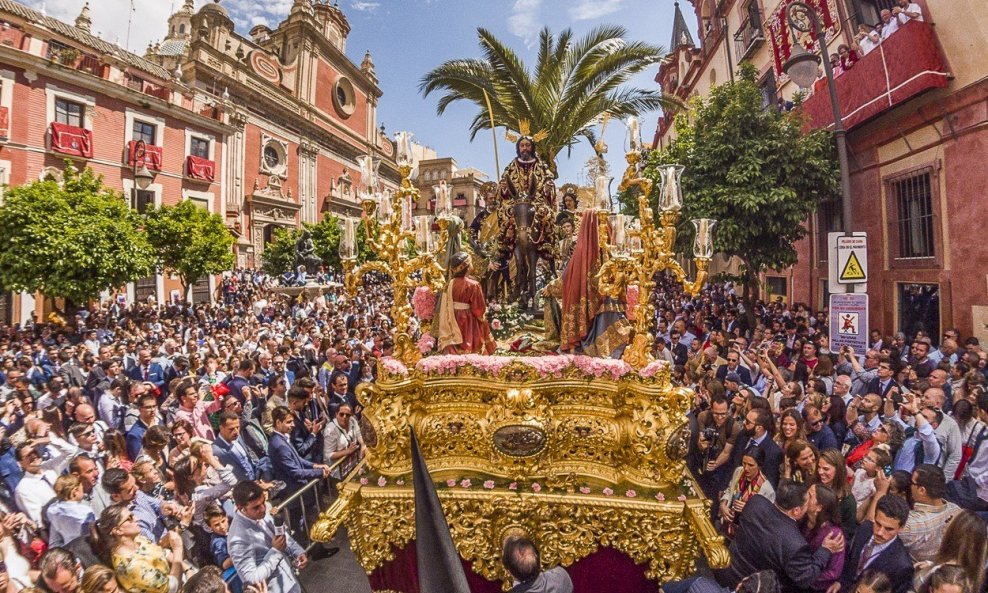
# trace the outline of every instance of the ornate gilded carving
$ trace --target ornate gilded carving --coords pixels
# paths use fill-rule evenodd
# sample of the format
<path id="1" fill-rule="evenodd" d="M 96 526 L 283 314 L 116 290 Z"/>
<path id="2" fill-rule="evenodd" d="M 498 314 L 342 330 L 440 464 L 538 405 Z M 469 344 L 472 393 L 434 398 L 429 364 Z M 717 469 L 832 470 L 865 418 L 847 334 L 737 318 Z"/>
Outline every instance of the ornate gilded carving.
<path id="1" fill-rule="evenodd" d="M 364 416 L 379 436 L 365 460 L 369 474 L 353 475 L 342 485 L 341 496 L 312 529 L 313 540 L 327 541 L 340 524 L 346 523 L 356 557 L 369 573 L 381 565 L 414 538 L 414 494 L 412 490 L 409 427 L 415 428 L 460 555 L 482 576 L 509 584 L 498 559 L 505 534 L 524 533 L 538 542 L 545 565 L 569 565 L 607 545 L 646 565 L 648 577 L 665 581 L 691 574 L 701 546 L 713 566 L 724 566 L 730 557 L 709 520 L 709 506 L 685 471 L 686 413 L 693 393 L 671 385 L 669 368 L 652 366 L 649 373 L 633 373 L 620 378 L 590 378 L 572 366 L 551 377 L 540 376 L 536 366 L 517 360 L 496 370 L 468 365 L 429 374 L 427 360 L 406 375 L 392 367 L 377 383 L 360 386 L 358 396 L 365 405 Z"/>

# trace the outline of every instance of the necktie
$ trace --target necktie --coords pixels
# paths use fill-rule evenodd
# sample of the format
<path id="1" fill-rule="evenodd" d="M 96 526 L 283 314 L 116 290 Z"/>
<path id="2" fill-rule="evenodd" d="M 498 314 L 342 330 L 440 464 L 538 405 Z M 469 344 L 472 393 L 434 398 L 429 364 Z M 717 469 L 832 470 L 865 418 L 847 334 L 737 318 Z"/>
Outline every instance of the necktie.
<path id="1" fill-rule="evenodd" d="M 143 375 L 144 381 L 148 381 L 149 379 L 149 372 L 148 367 L 144 367 L 144 370 Z"/>
<path id="2" fill-rule="evenodd" d="M 871 560 L 873 551 L 876 546 L 873 539 L 871 539 L 862 551 L 857 568 L 857 573 L 860 574 L 866 567 L 867 563 Z"/>

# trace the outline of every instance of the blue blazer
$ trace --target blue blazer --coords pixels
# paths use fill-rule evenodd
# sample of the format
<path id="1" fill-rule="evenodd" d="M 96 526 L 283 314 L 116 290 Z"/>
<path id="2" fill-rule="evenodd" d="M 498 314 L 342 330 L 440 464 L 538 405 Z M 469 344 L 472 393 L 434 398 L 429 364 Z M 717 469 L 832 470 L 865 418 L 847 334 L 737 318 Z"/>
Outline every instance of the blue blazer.
<path id="1" fill-rule="evenodd" d="M 163 368 L 157 362 L 151 362 L 148 367 L 148 381 L 154 384 L 158 389 L 163 391 L 165 387 L 165 373 Z M 137 365 L 126 372 L 127 376 L 134 381 L 145 381 L 141 365 Z"/>
<path id="2" fill-rule="evenodd" d="M 256 480 L 259 476 L 259 461 L 253 451 L 245 444 L 241 438 L 237 439 L 246 455 L 246 459 L 242 459 L 233 452 L 232 444 L 226 442 L 223 438 L 218 436 L 212 444 L 213 453 L 219 461 L 230 468 L 238 481 L 251 481 Z"/>
<path id="3" fill-rule="evenodd" d="M 274 432 L 269 441 L 269 454 L 275 479 L 284 481 L 287 485 L 286 492 L 292 492 L 299 489 L 313 479 L 323 476 L 322 470 L 314 468 L 313 463 L 301 457 L 284 435 Z"/>

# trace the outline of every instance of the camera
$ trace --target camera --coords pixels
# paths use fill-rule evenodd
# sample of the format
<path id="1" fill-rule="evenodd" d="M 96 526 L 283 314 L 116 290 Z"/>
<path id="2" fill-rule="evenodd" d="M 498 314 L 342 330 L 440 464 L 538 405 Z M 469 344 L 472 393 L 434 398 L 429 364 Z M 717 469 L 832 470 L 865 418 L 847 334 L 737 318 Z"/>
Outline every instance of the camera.
<path id="1" fill-rule="evenodd" d="M 701 434 L 702 438 L 707 441 L 713 443 L 717 438 L 718 434 L 718 430 L 712 427 L 708 427 L 703 430 Z"/>

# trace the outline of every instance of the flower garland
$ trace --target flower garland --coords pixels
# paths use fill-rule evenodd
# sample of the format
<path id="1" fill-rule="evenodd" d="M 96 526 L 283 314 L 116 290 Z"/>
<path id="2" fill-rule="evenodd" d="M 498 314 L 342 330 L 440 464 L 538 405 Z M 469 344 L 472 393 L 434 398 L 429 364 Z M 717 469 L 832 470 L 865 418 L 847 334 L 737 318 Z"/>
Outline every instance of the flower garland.
<path id="1" fill-rule="evenodd" d="M 606 377 L 617 381 L 636 372 L 624 360 L 565 354 L 537 356 L 494 356 L 475 354 L 463 355 L 436 355 L 423 358 L 415 365 L 415 370 L 426 375 L 452 376 L 458 374 L 461 368 L 473 368 L 492 376 L 498 376 L 513 363 L 517 362 L 535 370 L 542 378 L 561 378 L 566 370 L 575 368 L 588 378 L 601 378 Z M 383 357 L 380 362 L 387 374 L 406 378 L 410 374 L 408 368 L 400 361 L 392 357 Z M 657 360 L 650 363 L 637 373 L 641 378 L 651 379 L 664 370 L 668 370 L 668 362 Z M 434 338 L 426 335 L 419 339 L 418 347 L 424 352 L 430 351 L 434 344 Z"/>

